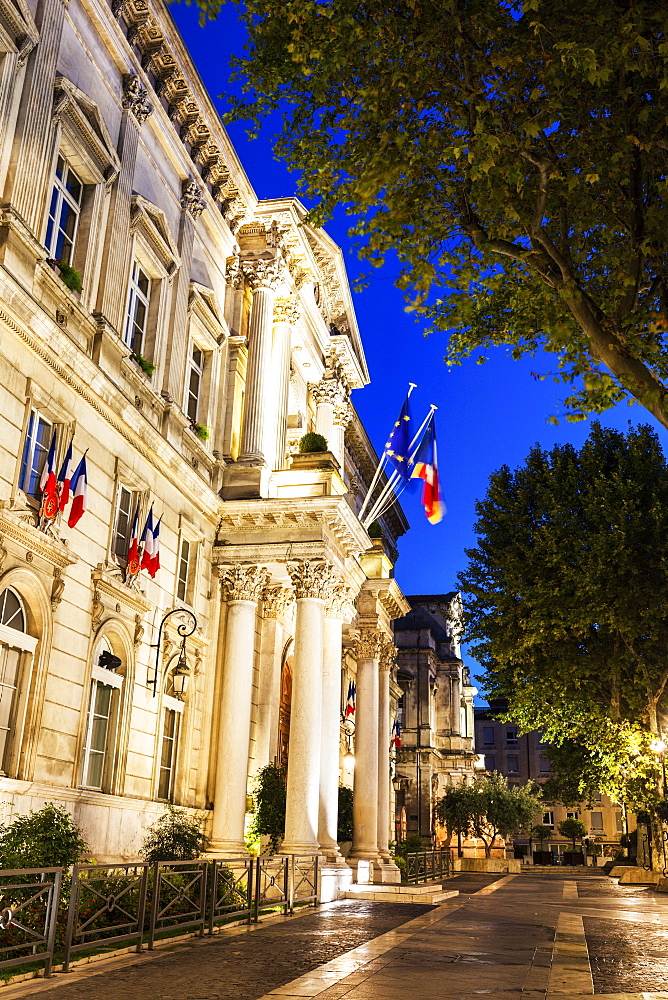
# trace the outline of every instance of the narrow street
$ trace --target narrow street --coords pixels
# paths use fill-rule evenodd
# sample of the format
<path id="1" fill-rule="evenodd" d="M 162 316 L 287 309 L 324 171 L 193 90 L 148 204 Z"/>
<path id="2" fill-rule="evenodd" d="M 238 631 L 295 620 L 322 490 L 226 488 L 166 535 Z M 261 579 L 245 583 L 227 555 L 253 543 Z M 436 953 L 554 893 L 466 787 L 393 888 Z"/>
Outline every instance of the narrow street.
<path id="1" fill-rule="evenodd" d="M 619 886 L 604 877 L 516 876 L 463 875 L 448 881 L 461 895 L 437 907 L 342 901 L 254 927 L 229 930 L 217 937 L 138 956 L 125 956 L 77 968 L 73 973 L 7 987 L 2 993 L 6 999 L 47 995 L 54 1000 L 266 1000 L 270 997 L 327 1000 L 444 1000 L 480 996 L 496 1000 L 571 1000 L 601 994 L 612 1000 L 668 1000 L 668 899 L 647 888 Z"/>

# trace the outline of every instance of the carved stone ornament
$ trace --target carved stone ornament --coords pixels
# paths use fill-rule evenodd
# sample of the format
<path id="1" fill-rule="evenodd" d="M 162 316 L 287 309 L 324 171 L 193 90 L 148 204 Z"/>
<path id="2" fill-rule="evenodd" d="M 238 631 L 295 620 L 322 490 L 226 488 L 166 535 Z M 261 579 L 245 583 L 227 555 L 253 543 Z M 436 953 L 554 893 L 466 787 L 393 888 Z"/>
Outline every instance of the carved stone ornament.
<path id="1" fill-rule="evenodd" d="M 352 409 L 350 403 L 346 401 L 345 403 L 338 403 L 334 405 L 333 420 L 334 425 L 339 426 L 345 429 L 351 421 L 352 417 Z"/>
<path id="2" fill-rule="evenodd" d="M 259 601 L 269 581 L 269 574 L 267 569 L 261 566 L 238 564 L 220 568 L 222 590 L 224 598 L 229 601 Z"/>
<path id="3" fill-rule="evenodd" d="M 325 617 L 344 619 L 354 616 L 354 605 L 351 592 L 342 582 L 331 586 L 327 599 L 325 611 Z"/>
<path id="4" fill-rule="evenodd" d="M 104 612 L 104 606 L 100 592 L 96 586 L 93 592 L 93 598 L 91 622 L 92 631 L 95 632 L 100 626 Z"/>
<path id="5" fill-rule="evenodd" d="M 307 561 L 288 564 L 286 568 L 290 575 L 297 599 L 307 598 L 328 599 L 332 588 L 338 581 L 334 575 L 332 565 L 323 561 Z"/>
<path id="6" fill-rule="evenodd" d="M 141 644 L 144 633 L 144 627 L 142 617 L 138 612 L 135 616 L 135 625 L 133 641 L 135 649 Z"/>
<path id="7" fill-rule="evenodd" d="M 183 182 L 182 189 L 181 206 L 182 210 L 188 212 L 196 221 L 202 213 L 205 207 L 205 202 L 200 189 L 195 181 L 191 177 Z"/>
<path id="8" fill-rule="evenodd" d="M 249 259 L 239 258 L 239 268 L 244 281 L 254 290 L 266 289 L 275 290 L 284 282 L 286 273 L 285 265 L 281 257 L 272 256 Z"/>
<path id="9" fill-rule="evenodd" d="M 286 613 L 294 601 L 294 594 L 291 589 L 279 586 L 273 586 L 265 589 L 262 595 L 263 607 L 263 617 L 266 619 L 275 619 L 285 617 Z"/>
<path id="10" fill-rule="evenodd" d="M 394 666 L 396 662 L 397 652 L 397 648 L 391 640 L 386 639 L 381 645 L 380 654 L 380 666 L 381 670 L 391 670 Z"/>
<path id="11" fill-rule="evenodd" d="M 322 380 L 317 383 L 309 383 L 309 388 L 316 403 L 330 403 L 336 407 L 347 407 L 349 399 L 349 384 L 339 365 L 326 367 Z"/>
<path id="12" fill-rule="evenodd" d="M 65 584 L 62 578 L 62 572 L 59 568 L 54 571 L 54 579 L 53 581 L 50 600 L 52 612 L 55 612 L 62 600 L 62 596 Z"/>
<path id="13" fill-rule="evenodd" d="M 153 110 L 153 105 L 147 100 L 147 91 L 141 87 L 140 80 L 136 74 L 131 74 L 125 77 L 124 86 L 124 91 L 122 101 L 122 106 L 125 110 L 129 110 L 137 120 L 141 124 L 149 117 Z"/>
<path id="14" fill-rule="evenodd" d="M 7 555 L 7 550 L 3 543 L 4 541 L 4 536 L 0 534 L 0 573 L 2 573 L 4 565 Z"/>
<path id="15" fill-rule="evenodd" d="M 370 659 L 379 660 L 385 637 L 384 633 L 376 629 L 366 627 L 358 629 L 358 634 L 354 642 L 354 654 L 357 659 Z"/>
<path id="16" fill-rule="evenodd" d="M 287 323 L 293 326 L 296 325 L 300 317 L 300 311 L 297 299 L 293 296 L 283 298 L 279 298 L 274 302 L 273 323 Z"/>

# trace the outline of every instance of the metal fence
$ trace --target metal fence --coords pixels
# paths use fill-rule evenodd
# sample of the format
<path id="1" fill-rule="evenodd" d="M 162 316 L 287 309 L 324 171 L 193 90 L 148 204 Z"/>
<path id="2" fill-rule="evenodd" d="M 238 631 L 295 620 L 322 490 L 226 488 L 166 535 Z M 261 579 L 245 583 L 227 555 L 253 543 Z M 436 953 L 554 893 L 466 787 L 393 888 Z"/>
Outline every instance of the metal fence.
<path id="1" fill-rule="evenodd" d="M 432 881 L 438 878 L 448 877 L 451 873 L 451 860 L 450 851 L 446 849 L 435 849 L 435 850 L 410 853 L 406 854 L 406 871 L 405 882 L 409 884 L 415 884 Z"/>
<path id="2" fill-rule="evenodd" d="M 254 858 L 216 859 L 187 862 L 77 865 L 72 869 L 69 895 L 62 889 L 62 868 L 0 871 L 0 968 L 43 962 L 45 976 L 50 976 L 55 956 L 62 953 L 63 971 L 69 971 L 73 957 L 83 951 L 97 951 L 121 943 L 134 944 L 138 953 L 147 945 L 152 950 L 157 938 L 189 929 L 212 935 L 216 924 L 235 919 L 257 922 L 262 912 L 278 908 L 289 914 L 298 906 L 318 903 L 318 856 L 276 855 Z"/>

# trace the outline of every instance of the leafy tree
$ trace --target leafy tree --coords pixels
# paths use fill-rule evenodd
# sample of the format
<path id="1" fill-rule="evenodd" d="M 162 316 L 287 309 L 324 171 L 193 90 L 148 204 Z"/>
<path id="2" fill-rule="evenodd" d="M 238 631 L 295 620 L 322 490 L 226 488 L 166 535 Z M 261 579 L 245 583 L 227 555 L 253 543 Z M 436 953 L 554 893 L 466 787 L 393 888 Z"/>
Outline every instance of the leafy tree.
<path id="1" fill-rule="evenodd" d="M 148 828 L 140 853 L 145 860 L 151 863 L 166 861 L 194 860 L 199 857 L 206 846 L 207 840 L 203 832 L 201 822 L 191 816 L 183 810 L 178 809 L 170 804 L 164 813 Z"/>
<path id="2" fill-rule="evenodd" d="M 551 758 L 561 762 L 563 773 L 570 769 L 569 787 L 574 799 L 605 791 L 621 802 L 650 803 L 658 798 L 658 765 L 648 746 L 658 729 L 658 715 L 666 701 L 668 622 L 668 472 L 656 435 L 646 426 L 624 434 L 595 425 L 581 450 L 559 445 L 548 452 L 533 447 L 525 465 L 512 472 L 506 466 L 492 476 L 486 498 L 477 505 L 478 547 L 468 551 L 469 566 L 459 579 L 464 595 L 466 628 L 476 656 L 487 668 L 486 694 L 509 699 L 508 716 L 525 730 L 540 729 L 552 745 Z"/>
<path id="3" fill-rule="evenodd" d="M 530 831 L 530 837 L 535 840 L 539 841 L 541 849 L 542 851 L 544 842 L 552 837 L 553 831 L 551 827 L 541 824 L 533 826 Z"/>
<path id="4" fill-rule="evenodd" d="M 575 851 L 576 847 L 576 839 L 584 837 L 587 832 L 587 828 L 583 822 L 574 818 L 567 818 L 559 823 L 558 828 L 560 835 L 572 841 L 573 850 Z"/>
<path id="5" fill-rule="evenodd" d="M 473 820 L 476 810 L 476 798 L 472 786 L 462 784 L 455 786 L 448 786 L 443 796 L 438 803 L 435 810 L 437 818 L 446 828 L 448 844 L 450 841 L 453 833 L 457 834 L 458 842 L 458 849 L 461 857 L 461 839 L 473 831 Z"/>
<path id="6" fill-rule="evenodd" d="M 403 265 L 399 285 L 412 291 L 412 308 L 450 335 L 447 360 L 452 365 L 473 354 L 480 362 L 494 344 L 508 345 L 516 358 L 542 347 L 555 355 L 556 379 L 576 384 L 567 401 L 574 420 L 631 394 L 668 427 L 667 272 L 666 185 L 667 10 L 653 0 L 590 0 L 584 7 L 569 0 L 401 0 L 397 2 L 342 0 L 232 0 L 248 30 L 247 52 L 234 61 L 246 92 L 232 103 L 231 117 L 246 117 L 258 128 L 265 115 L 280 108 L 284 124 L 275 151 L 301 173 L 301 190 L 317 202 L 310 221 L 321 223 L 339 206 L 358 216 L 353 228 L 365 257 L 375 266 L 394 251 Z M 197 0 L 204 16 L 215 17 L 226 0 Z"/>
<path id="7" fill-rule="evenodd" d="M 505 778 L 496 771 L 491 774 L 478 777 L 474 783 L 475 810 L 472 819 L 473 832 L 484 842 L 485 856 L 489 858 L 497 836 L 501 836 L 505 840 L 529 829 L 532 820 L 540 806 L 540 798 L 527 785 L 509 788 Z"/>
<path id="8" fill-rule="evenodd" d="M 284 768 L 270 764 L 259 769 L 256 776 L 254 794 L 255 814 L 253 824 L 254 831 L 259 835 L 269 837 L 272 851 L 276 851 L 285 832 L 286 798 L 286 773 Z"/>
<path id="9" fill-rule="evenodd" d="M 88 847 L 70 813 L 51 802 L 47 802 L 42 809 L 15 818 L 9 825 L 0 827 L 0 868 L 5 869 L 56 867 L 68 868 L 82 860 L 88 851 Z"/>

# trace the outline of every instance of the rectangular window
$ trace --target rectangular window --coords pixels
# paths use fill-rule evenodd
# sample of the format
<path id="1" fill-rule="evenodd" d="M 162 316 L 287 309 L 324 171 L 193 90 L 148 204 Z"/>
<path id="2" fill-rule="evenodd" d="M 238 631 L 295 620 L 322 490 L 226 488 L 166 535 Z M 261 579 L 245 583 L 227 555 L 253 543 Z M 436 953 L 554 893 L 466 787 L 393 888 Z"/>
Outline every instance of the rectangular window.
<path id="1" fill-rule="evenodd" d="M 507 768 L 509 774 L 515 774 L 519 772 L 518 763 L 518 756 L 510 756 L 510 754 L 507 758 Z"/>
<path id="2" fill-rule="evenodd" d="M 495 771 L 495 759 L 494 755 L 485 755 L 484 760 L 484 765 L 486 770 L 491 771 Z"/>
<path id="3" fill-rule="evenodd" d="M 113 692 L 114 688 L 97 680 L 93 680 L 84 754 L 83 783 L 86 787 L 102 789 L 103 781 Z"/>
<path id="4" fill-rule="evenodd" d="M 566 816 L 567 819 L 574 819 L 578 820 L 579 818 L 579 812 L 575 811 L 567 811 Z"/>
<path id="5" fill-rule="evenodd" d="M 484 746 L 494 746 L 494 727 L 483 727 L 483 740 Z"/>
<path id="6" fill-rule="evenodd" d="M 49 213 L 45 243 L 49 258 L 68 264 L 72 263 L 81 207 L 83 191 L 83 184 L 62 156 L 58 156 Z"/>
<path id="7" fill-rule="evenodd" d="M 182 539 L 179 558 L 177 588 L 177 597 L 180 601 L 192 603 L 191 597 L 189 597 L 191 570 L 191 563 L 192 551 L 194 547 L 188 540 Z"/>
<path id="8" fill-rule="evenodd" d="M 39 482 L 50 444 L 52 432 L 52 424 L 35 409 L 32 409 L 30 415 L 22 459 L 19 483 L 19 487 L 29 496 L 40 498 Z"/>
<path id="9" fill-rule="evenodd" d="M 554 827 L 554 814 L 552 810 L 546 811 L 543 815 L 542 823 L 547 826 Z"/>
<path id="10" fill-rule="evenodd" d="M 601 833 L 603 832 L 603 816 L 602 812 L 591 812 L 591 826 L 592 830 Z"/>
<path id="11" fill-rule="evenodd" d="M 204 363 L 204 352 L 193 344 L 191 350 L 189 361 L 186 407 L 186 412 L 192 423 L 197 423 Z"/>
<path id="12" fill-rule="evenodd" d="M 173 790 L 178 734 L 179 714 L 175 709 L 165 708 L 159 773 L 158 798 L 162 799 L 171 800 L 173 796 Z"/>
<path id="13" fill-rule="evenodd" d="M 544 756 L 540 756 L 539 760 L 539 764 L 541 773 L 547 773 L 551 772 L 551 764 L 550 759 Z"/>
<path id="14" fill-rule="evenodd" d="M 133 261 L 131 274 L 124 341 L 136 356 L 142 354 L 148 324 L 150 289 L 150 279 L 137 261 Z"/>
<path id="15" fill-rule="evenodd" d="M 15 725 L 16 694 L 17 690 L 21 651 L 3 644 L 0 647 L 0 764 L 2 768 L 2 773 L 6 774 L 8 769 L 7 761 L 10 735 Z"/>
<path id="16" fill-rule="evenodd" d="M 517 746 L 518 740 L 517 729 L 508 729 L 506 732 L 506 742 L 507 746 Z"/>
<path id="17" fill-rule="evenodd" d="M 122 484 L 118 484 L 114 530 L 112 545 L 112 552 L 119 563 L 124 564 L 127 558 L 130 541 L 130 535 L 136 500 L 134 494 Z"/>

